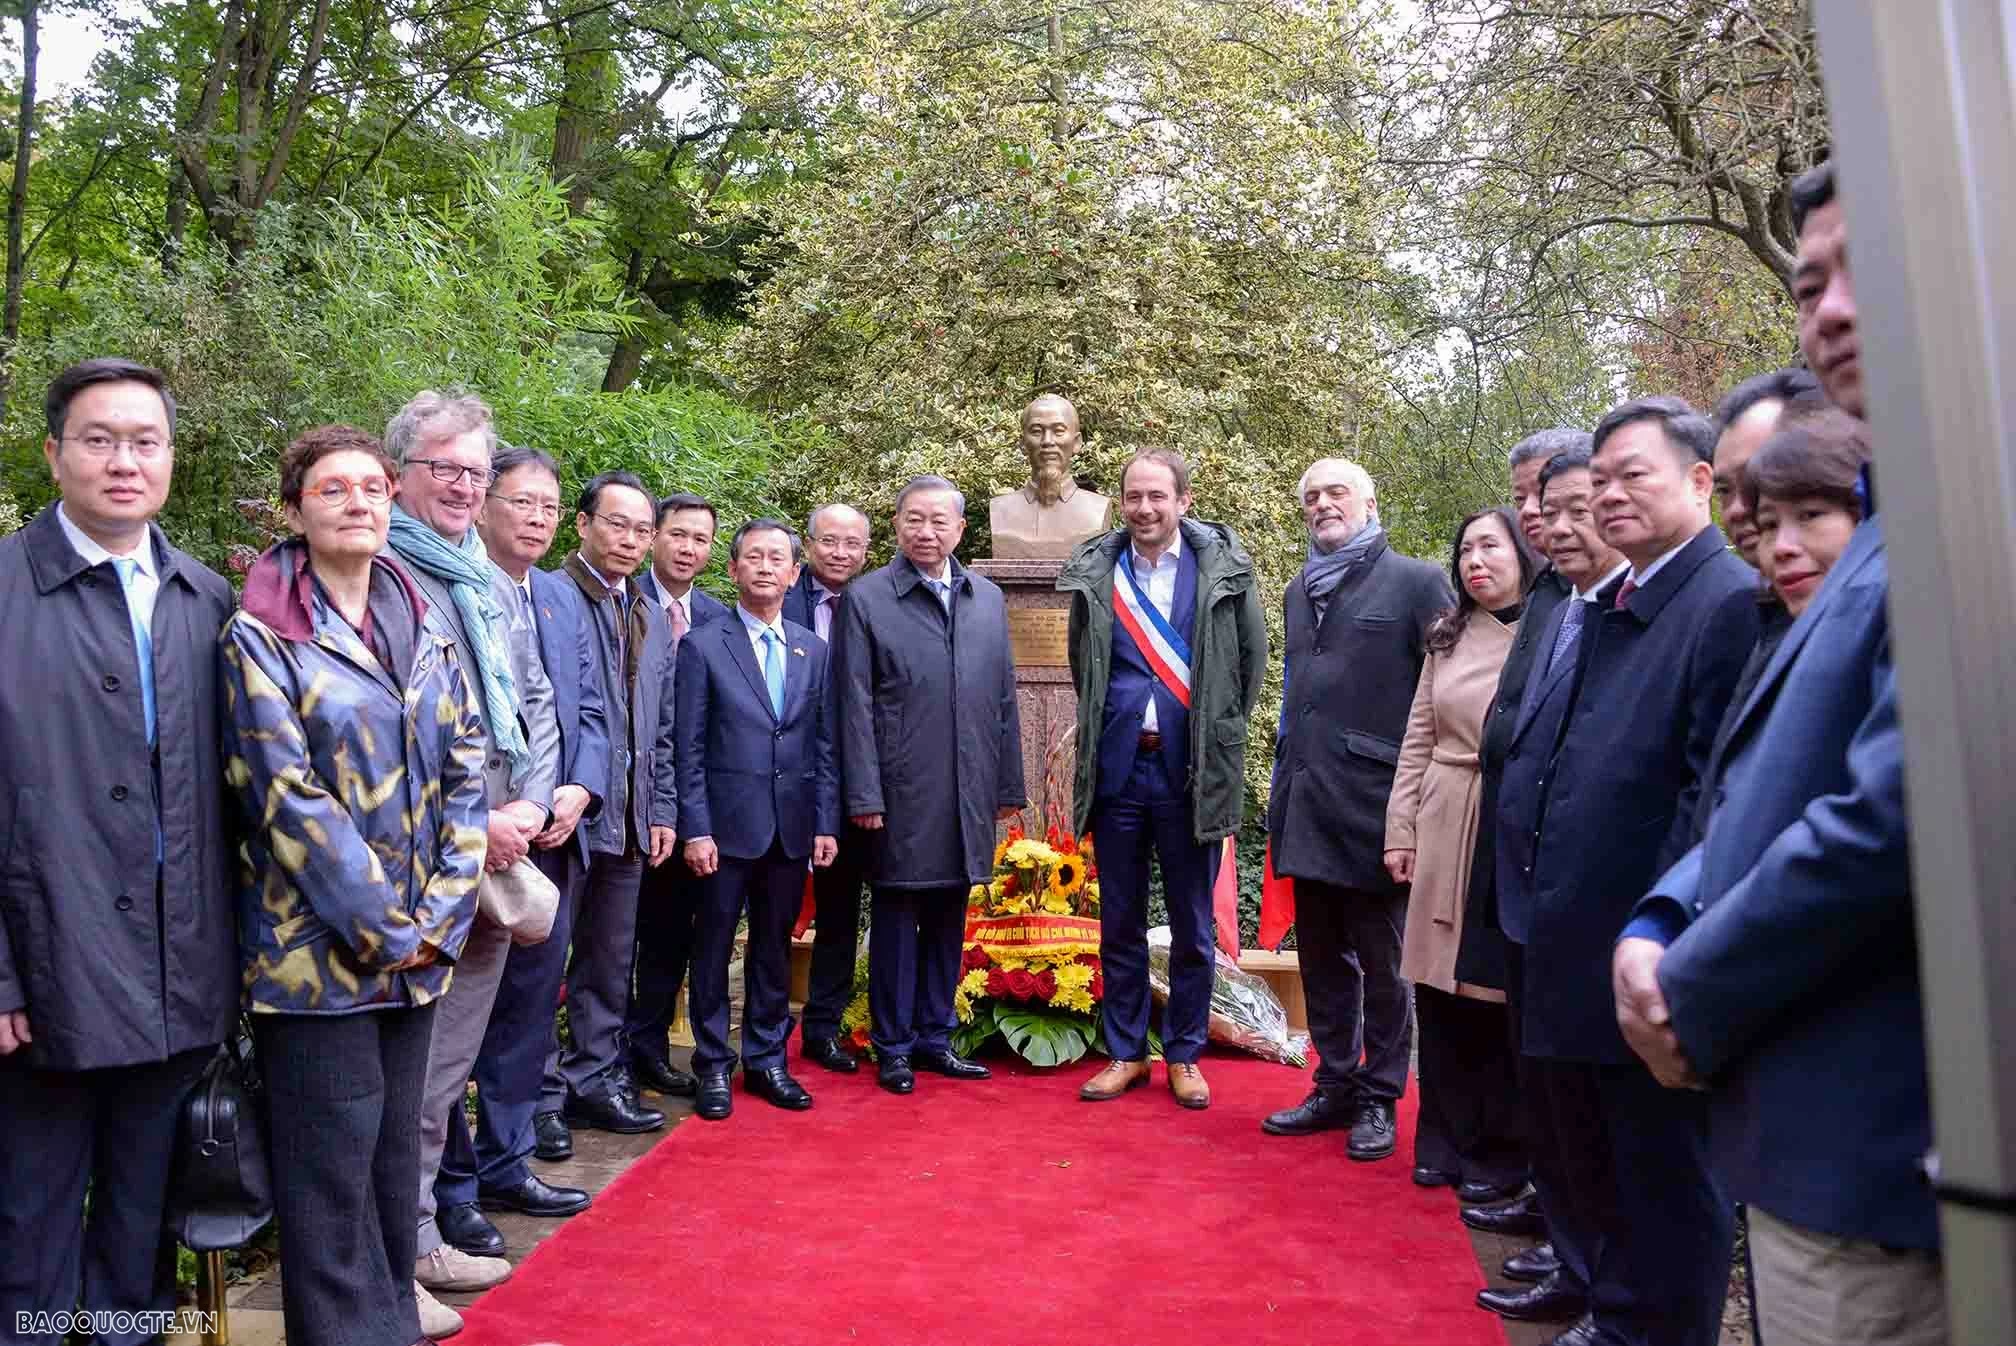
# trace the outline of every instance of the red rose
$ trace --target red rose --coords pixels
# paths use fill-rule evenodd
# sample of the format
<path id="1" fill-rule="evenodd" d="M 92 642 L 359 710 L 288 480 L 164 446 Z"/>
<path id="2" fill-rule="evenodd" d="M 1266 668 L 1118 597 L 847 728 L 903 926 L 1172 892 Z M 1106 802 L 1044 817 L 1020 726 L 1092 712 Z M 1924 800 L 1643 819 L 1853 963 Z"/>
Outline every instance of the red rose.
<path id="1" fill-rule="evenodd" d="M 1091 968 L 1096 972 L 1102 970 L 1102 962 L 1100 956 L 1095 954 L 1083 954 L 1078 956 L 1077 961 L 1082 964 Z"/>
<path id="2" fill-rule="evenodd" d="M 1103 971 L 1095 970 L 1089 988 L 1090 993 L 1095 1000 L 1103 1000 Z"/>
<path id="3" fill-rule="evenodd" d="M 1037 990 L 1036 978 L 1026 969 L 1014 969 L 1005 974 L 1005 980 L 1008 993 L 1015 999 L 1027 1001 L 1035 997 Z"/>
<path id="4" fill-rule="evenodd" d="M 1006 974 L 997 968 L 992 968 L 988 973 L 985 989 L 987 995 L 996 998 L 1002 998 L 1009 994 L 1009 983 Z"/>
<path id="5" fill-rule="evenodd" d="M 1003 898 L 1016 897 L 1018 887 L 1016 875 L 1010 873 L 1004 877 L 1002 894 Z"/>
<path id="6" fill-rule="evenodd" d="M 1039 998 L 1047 1002 L 1055 996 L 1057 989 L 1057 983 L 1054 971 L 1047 968 L 1035 974 L 1034 978 Z"/>
<path id="7" fill-rule="evenodd" d="M 962 959 L 961 974 L 988 967 L 992 961 L 983 947 L 977 943 L 966 948 Z"/>

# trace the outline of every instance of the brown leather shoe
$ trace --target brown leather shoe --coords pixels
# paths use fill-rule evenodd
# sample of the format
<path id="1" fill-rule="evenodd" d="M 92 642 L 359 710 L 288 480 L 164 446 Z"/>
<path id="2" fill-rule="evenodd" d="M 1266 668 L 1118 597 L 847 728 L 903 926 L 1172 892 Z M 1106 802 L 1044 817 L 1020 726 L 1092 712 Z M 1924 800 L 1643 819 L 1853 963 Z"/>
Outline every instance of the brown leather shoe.
<path id="1" fill-rule="evenodd" d="M 1150 1066 L 1146 1060 L 1126 1061 L 1116 1059 L 1111 1061 L 1080 1088 L 1080 1099 L 1086 1101 L 1108 1101 L 1121 1097 L 1125 1092 L 1149 1083 Z"/>
<path id="2" fill-rule="evenodd" d="M 1210 1089 L 1196 1063 L 1168 1063 L 1167 1073 L 1170 1089 L 1176 1100 L 1183 1107 L 1199 1110 L 1207 1108 L 1210 1102 Z"/>

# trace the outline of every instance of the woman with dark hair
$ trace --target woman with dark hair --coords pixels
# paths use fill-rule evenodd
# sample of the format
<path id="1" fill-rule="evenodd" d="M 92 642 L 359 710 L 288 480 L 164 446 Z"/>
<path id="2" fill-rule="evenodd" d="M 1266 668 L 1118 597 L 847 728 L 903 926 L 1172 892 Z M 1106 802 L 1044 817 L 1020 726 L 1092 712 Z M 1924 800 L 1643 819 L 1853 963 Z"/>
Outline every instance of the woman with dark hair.
<path id="1" fill-rule="evenodd" d="M 249 570 L 241 608 L 223 629 L 227 770 L 247 823 L 238 920 L 243 979 L 266 1090 L 288 1342 L 296 1346 L 410 1346 L 423 1339 L 414 1289 L 419 1115 L 434 1010 L 470 928 L 487 837 L 481 712 L 450 642 L 431 625 L 417 584 L 384 551 L 394 489 L 392 465 L 372 435 L 337 425 L 306 432 L 281 457 L 280 496 L 295 536 L 272 547 Z"/>
<path id="2" fill-rule="evenodd" d="M 1386 818 L 1385 864 L 1397 882 L 1411 883 L 1400 974 L 1416 983 L 1420 1100 L 1413 1181 L 1422 1186 L 1459 1185 L 1461 1199 L 1470 1205 L 1508 1198 L 1523 1186 L 1527 1164 L 1519 1133 L 1502 989 L 1472 985 L 1455 976 L 1479 817 L 1481 736 L 1503 665 L 1513 646 L 1522 600 L 1538 564 L 1509 508 L 1472 513 L 1457 529 L 1449 572 L 1459 600 L 1430 627 L 1424 663 L 1401 751 Z"/>
<path id="3" fill-rule="evenodd" d="M 1779 429 L 1750 461 L 1743 492 L 1760 534 L 1758 563 L 1766 581 L 1795 620 L 1802 613 L 1845 548 L 1865 510 L 1859 489 L 1863 469 L 1870 459 L 1866 425 L 1843 412 L 1830 408 L 1796 418 Z"/>

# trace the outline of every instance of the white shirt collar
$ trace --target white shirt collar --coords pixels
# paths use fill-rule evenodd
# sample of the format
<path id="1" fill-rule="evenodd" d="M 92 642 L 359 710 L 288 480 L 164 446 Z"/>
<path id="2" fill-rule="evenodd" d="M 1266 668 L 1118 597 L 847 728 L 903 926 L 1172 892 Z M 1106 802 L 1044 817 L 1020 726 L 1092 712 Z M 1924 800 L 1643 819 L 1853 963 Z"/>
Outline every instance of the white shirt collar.
<path id="1" fill-rule="evenodd" d="M 925 571 L 912 561 L 912 565 L 925 580 L 949 585 L 953 577 L 951 560 L 950 556 L 941 558 L 939 573 L 935 574 Z"/>
<path id="2" fill-rule="evenodd" d="M 735 609 L 753 638 L 764 631 L 774 631 L 781 642 L 785 635 L 782 624 L 781 611 L 778 617 L 770 622 L 765 623 L 752 614 L 738 601 Z"/>
<path id="3" fill-rule="evenodd" d="M 1631 578 L 1635 587 L 1642 587 L 1647 583 L 1669 562 L 1693 540 L 1691 536 L 1679 544 L 1662 554 L 1641 570 L 1634 568 L 1631 572 Z"/>
<path id="4" fill-rule="evenodd" d="M 1159 569 L 1163 561 L 1174 561 L 1180 558 L 1182 544 L 1180 526 L 1172 538 L 1170 545 L 1163 552 L 1156 562 L 1149 563 L 1130 538 L 1129 548 L 1134 561 L 1152 570 Z"/>
<path id="5" fill-rule="evenodd" d="M 1577 589 L 1574 595 L 1577 601 L 1594 603 L 1598 593 L 1630 569 L 1630 562 L 1621 560 L 1612 570 L 1597 580 L 1585 590 Z"/>
<path id="6" fill-rule="evenodd" d="M 620 581 L 613 580 L 607 575 L 592 564 L 587 562 L 584 554 L 582 558 L 583 564 L 605 587 L 627 595 L 628 585 Z"/>
<path id="7" fill-rule="evenodd" d="M 58 521 L 68 541 L 88 567 L 117 559 L 125 559 L 110 552 L 76 526 L 59 501 L 56 512 Z M 139 570 L 150 578 L 158 581 L 159 573 L 149 530 L 143 537 L 142 543 L 129 557 L 138 563 Z"/>

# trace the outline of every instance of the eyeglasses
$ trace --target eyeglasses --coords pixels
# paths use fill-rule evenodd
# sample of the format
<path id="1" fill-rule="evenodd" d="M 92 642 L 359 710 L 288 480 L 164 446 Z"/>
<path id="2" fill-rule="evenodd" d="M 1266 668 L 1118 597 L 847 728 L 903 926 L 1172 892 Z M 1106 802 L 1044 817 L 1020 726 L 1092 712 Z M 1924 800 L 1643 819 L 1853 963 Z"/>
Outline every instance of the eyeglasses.
<path id="1" fill-rule="evenodd" d="M 466 478 L 470 485 L 486 490 L 497 481 L 497 474 L 489 468 L 467 466 L 444 459 L 411 458 L 406 460 L 408 465 L 426 465 L 434 481 L 446 484 L 451 484 Z"/>
<path id="2" fill-rule="evenodd" d="M 627 519 L 616 516 L 608 516 L 593 512 L 590 517 L 599 520 L 620 536 L 626 533 L 638 540 L 648 542 L 655 536 L 657 530 L 654 525 L 641 523 L 633 524 Z"/>
<path id="3" fill-rule="evenodd" d="M 813 544 L 844 554 L 865 553 L 867 549 L 867 541 L 839 535 L 821 535 L 812 538 Z"/>
<path id="4" fill-rule="evenodd" d="M 170 448 L 167 440 L 151 434 L 134 437 L 117 437 L 101 432 L 93 432 L 78 436 L 65 436 L 64 441 L 80 445 L 88 456 L 109 460 L 122 448 L 129 449 L 137 460 L 150 461 L 162 456 Z"/>
<path id="5" fill-rule="evenodd" d="M 354 495 L 361 493 L 367 504 L 375 507 L 388 503 L 392 494 L 390 483 L 382 476 L 356 480 L 330 477 L 308 494 L 330 508 L 343 508 Z"/>
<path id="6" fill-rule="evenodd" d="M 558 501 L 547 501 L 527 496 L 504 496 L 492 494 L 490 498 L 498 500 L 520 515 L 550 521 L 557 520 L 560 510 Z"/>

